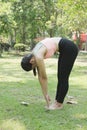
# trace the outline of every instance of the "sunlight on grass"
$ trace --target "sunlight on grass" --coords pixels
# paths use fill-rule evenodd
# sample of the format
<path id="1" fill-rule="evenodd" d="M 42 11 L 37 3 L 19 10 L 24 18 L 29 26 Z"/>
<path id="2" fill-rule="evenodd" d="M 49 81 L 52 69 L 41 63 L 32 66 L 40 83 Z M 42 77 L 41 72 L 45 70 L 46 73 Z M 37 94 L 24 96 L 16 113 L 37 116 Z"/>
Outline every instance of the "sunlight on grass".
<path id="1" fill-rule="evenodd" d="M 21 81 L 21 78 L 17 77 L 7 76 L 9 75 L 5 76 L 7 75 L 3 76 L 0 76 L 0 81 L 8 82 L 6 81 L 10 82 L 14 81 L 15 82 Z"/>
<path id="2" fill-rule="evenodd" d="M 2 124 L 0 126 L 0 130 L 26 130 L 24 125 L 19 122 L 20 121 L 14 120 L 4 120 Z"/>
<path id="3" fill-rule="evenodd" d="M 0 82 L 5 81 L 3 82 L 8 82 L 6 81 L 10 82 L 14 81 L 15 82 L 23 82 L 23 79 L 25 78 L 20 77 L 20 74 L 17 75 L 17 74 L 12 75 L 14 76 L 10 75 L 0 75 Z M 33 78 L 29 77 L 29 80 L 35 80 Z"/>
<path id="4" fill-rule="evenodd" d="M 80 113 L 82 114 L 78 113 L 74 116 L 74 117 L 78 119 L 86 119 L 87 121 L 87 116 L 84 112 L 84 114 Z"/>
<path id="5" fill-rule="evenodd" d="M 74 77 L 72 75 L 70 78 L 70 83 L 72 83 L 72 85 L 75 84 L 77 84 L 78 88 L 82 88 L 85 89 L 83 88 L 87 89 L 87 79 L 86 75 L 81 75 L 83 76 L 79 75 Z"/>
<path id="6" fill-rule="evenodd" d="M 84 114 L 82 113 L 78 113 L 74 115 L 73 118 L 74 119 L 76 123 L 76 128 L 77 126 L 76 130 L 86 130 L 87 128 L 86 122 L 87 120 L 87 116 L 84 112 Z M 80 121 L 81 121 L 81 122 L 80 123 Z"/>

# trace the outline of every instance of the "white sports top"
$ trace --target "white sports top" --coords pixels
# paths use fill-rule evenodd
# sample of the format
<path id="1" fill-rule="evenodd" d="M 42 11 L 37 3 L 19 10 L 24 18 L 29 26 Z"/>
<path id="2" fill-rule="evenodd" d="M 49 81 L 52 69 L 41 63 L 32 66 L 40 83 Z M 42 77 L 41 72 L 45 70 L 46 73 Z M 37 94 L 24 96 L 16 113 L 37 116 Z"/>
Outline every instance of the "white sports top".
<path id="1" fill-rule="evenodd" d="M 34 53 L 37 53 L 40 48 L 44 45 L 47 49 L 47 52 L 44 58 L 46 58 L 44 59 L 51 57 L 57 50 L 58 52 L 59 47 L 60 46 L 58 46 L 61 39 L 61 37 L 56 37 L 52 38 L 47 38 L 41 41 L 37 44 L 33 50 Z"/>

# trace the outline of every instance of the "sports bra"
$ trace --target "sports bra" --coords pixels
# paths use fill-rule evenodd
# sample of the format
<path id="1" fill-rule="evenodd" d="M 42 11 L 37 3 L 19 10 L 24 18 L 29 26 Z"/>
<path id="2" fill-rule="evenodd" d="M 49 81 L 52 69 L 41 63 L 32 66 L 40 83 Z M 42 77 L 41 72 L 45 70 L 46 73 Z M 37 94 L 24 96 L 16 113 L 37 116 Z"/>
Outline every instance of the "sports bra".
<path id="1" fill-rule="evenodd" d="M 62 37 L 56 37 L 58 38 L 54 37 L 55 38 L 47 38 L 41 41 L 37 44 L 33 50 L 34 54 L 39 52 L 37 51 L 44 45 L 47 49 L 47 53 L 46 53 L 44 58 L 47 59 L 45 58 L 50 58 L 53 54 L 54 56 L 54 54 L 57 50 L 57 44 L 60 42 L 61 38 Z M 58 43 L 56 44 L 53 43 Z"/>

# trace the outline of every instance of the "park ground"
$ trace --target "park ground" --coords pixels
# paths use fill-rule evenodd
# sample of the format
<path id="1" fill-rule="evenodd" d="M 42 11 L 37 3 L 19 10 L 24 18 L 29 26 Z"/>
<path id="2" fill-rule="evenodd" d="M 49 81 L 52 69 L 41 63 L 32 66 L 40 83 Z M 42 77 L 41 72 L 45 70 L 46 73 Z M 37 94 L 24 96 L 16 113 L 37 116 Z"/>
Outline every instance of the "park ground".
<path id="1" fill-rule="evenodd" d="M 8 54 L 3 54 L 2 58 L 0 58 L 0 130 L 61 130 L 87 130 L 87 53 L 84 53 L 80 52 L 77 58 L 69 79 L 70 83 L 70 88 L 64 102 L 64 106 L 62 110 L 48 111 L 45 110 L 45 101 L 42 94 L 39 82 L 38 83 L 37 77 L 34 77 L 32 72 L 28 73 L 23 71 L 20 66 L 20 63 L 22 56 L 16 56 Z M 47 73 L 48 77 L 48 86 L 49 94 L 51 98 L 52 102 L 54 102 L 56 87 L 56 81 L 57 83 L 56 75 L 56 71 L 57 59 L 55 58 L 50 58 L 49 60 L 45 60 Z M 67 104 L 67 101 L 71 99 L 70 98 L 76 102 L 76 104 Z M 21 104 L 24 102 L 28 103 L 26 104 L 28 105 Z"/>

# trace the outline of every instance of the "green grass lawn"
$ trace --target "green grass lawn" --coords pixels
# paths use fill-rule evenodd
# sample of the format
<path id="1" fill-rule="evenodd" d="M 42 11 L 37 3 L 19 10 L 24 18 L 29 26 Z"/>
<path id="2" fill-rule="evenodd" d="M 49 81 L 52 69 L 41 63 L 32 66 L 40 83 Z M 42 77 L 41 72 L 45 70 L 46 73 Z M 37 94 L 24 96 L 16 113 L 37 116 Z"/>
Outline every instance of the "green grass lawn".
<path id="1" fill-rule="evenodd" d="M 45 105 L 45 101 L 43 97 L 39 82 L 38 83 L 37 77 L 33 76 L 32 72 L 25 72 L 21 69 L 20 65 L 21 57 L 9 55 L 3 55 L 3 58 L 0 58 L 0 130 L 87 130 L 87 54 L 84 54 L 80 53 L 75 63 L 74 67 L 70 76 L 70 87 L 69 91 L 67 95 L 72 97 L 79 103 L 75 104 L 67 104 L 66 101 L 68 101 L 68 97 L 66 96 L 63 109 L 62 110 L 46 111 L 44 107 Z M 57 80 L 56 75 L 56 68 L 57 60 L 56 58 L 52 58 L 48 60 L 45 60 L 46 64 L 46 68 L 48 76 L 48 84 L 49 94 L 51 98 L 52 102 L 53 102 L 55 98 L 56 88 L 56 84 Z M 22 105 L 21 102 L 27 102 L 29 106 Z"/>

